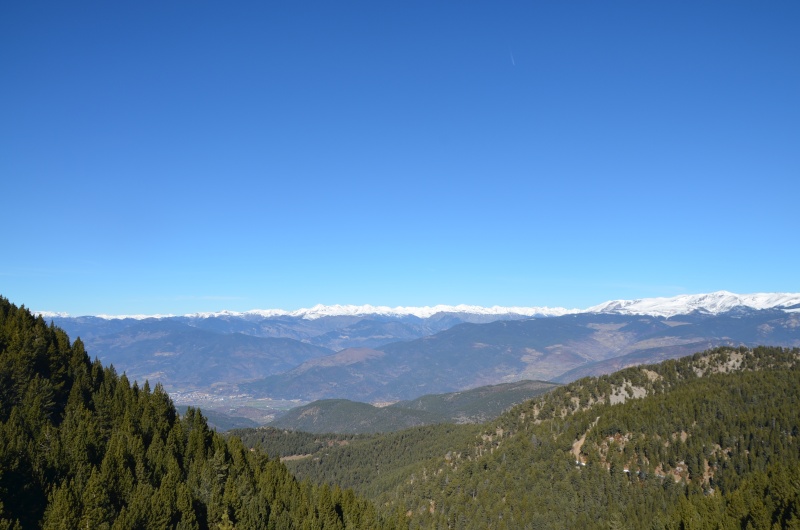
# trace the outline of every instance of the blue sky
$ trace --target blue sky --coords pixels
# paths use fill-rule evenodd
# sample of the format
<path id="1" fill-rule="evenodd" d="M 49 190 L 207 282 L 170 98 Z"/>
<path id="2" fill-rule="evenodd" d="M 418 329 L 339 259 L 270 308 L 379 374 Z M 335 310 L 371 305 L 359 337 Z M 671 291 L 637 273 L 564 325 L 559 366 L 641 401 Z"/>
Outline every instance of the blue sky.
<path id="1" fill-rule="evenodd" d="M 232 4 L 201 2 L 6 2 L 0 9 L 0 185 L 4 224 L 0 257 L 0 294 L 33 309 L 85 314 L 180 313 L 226 309 L 295 308 L 324 304 L 426 305 L 457 304 L 585 307 L 607 300 L 728 290 L 739 293 L 800 290 L 800 96 L 800 3 L 794 2 L 242 2 Z"/>

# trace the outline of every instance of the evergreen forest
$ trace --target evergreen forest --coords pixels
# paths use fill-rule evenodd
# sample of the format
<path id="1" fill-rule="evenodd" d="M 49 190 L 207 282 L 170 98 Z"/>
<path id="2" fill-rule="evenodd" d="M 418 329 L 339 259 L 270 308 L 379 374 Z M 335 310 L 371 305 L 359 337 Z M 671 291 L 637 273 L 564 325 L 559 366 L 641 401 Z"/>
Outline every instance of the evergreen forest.
<path id="1" fill-rule="evenodd" d="M 167 393 L 158 385 L 151 389 L 146 381 L 141 386 L 96 360 L 92 363 L 79 338 L 71 343 L 65 332 L 0 297 L 0 529 L 207 529 L 290 529 L 396 528 L 393 518 L 380 516 L 370 502 L 358 498 L 349 490 L 297 481 L 277 459 L 269 459 L 264 453 L 247 449 L 237 437 L 224 438 L 210 429 L 200 411 L 191 408 L 180 418 Z"/>

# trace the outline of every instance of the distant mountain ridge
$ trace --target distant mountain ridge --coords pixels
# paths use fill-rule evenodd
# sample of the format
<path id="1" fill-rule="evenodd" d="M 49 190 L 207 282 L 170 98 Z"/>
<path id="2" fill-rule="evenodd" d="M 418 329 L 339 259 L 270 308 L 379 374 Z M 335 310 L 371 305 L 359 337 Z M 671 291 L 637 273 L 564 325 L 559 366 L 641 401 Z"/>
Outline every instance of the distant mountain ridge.
<path id="1" fill-rule="evenodd" d="M 448 305 L 395 307 L 366 305 L 317 305 L 292 311 L 280 309 L 257 309 L 241 312 L 225 310 L 217 312 L 200 312 L 180 316 L 171 314 L 137 315 L 96 315 L 94 317 L 109 320 L 142 319 L 170 319 L 174 318 L 195 319 L 222 318 L 266 318 L 287 317 L 313 320 L 325 317 L 377 315 L 391 317 L 401 317 L 412 316 L 423 319 L 446 313 L 495 316 L 511 315 L 525 317 L 561 316 L 566 314 L 589 313 L 638 314 L 656 316 L 673 316 L 697 311 L 716 314 L 740 307 L 752 309 L 765 309 L 800 310 L 800 293 L 765 293 L 737 294 L 722 290 L 710 293 L 680 295 L 672 297 L 659 297 L 628 300 L 612 300 L 584 309 L 572 309 L 540 306 L 524 307 L 517 306 L 511 307 L 496 306 L 488 307 L 464 304 Z M 62 312 L 32 311 L 46 318 L 78 318 Z"/>
<path id="2" fill-rule="evenodd" d="M 319 304 L 309 308 L 303 308 L 291 311 L 280 309 L 257 309 L 241 312 L 225 310 L 214 312 L 202 312 L 179 315 L 170 314 L 94 315 L 98 318 L 110 320 L 136 319 L 134 320 L 180 318 L 199 319 L 219 317 L 244 317 L 267 318 L 284 317 L 301 318 L 312 320 L 325 317 L 346 316 L 360 316 L 377 315 L 393 317 L 413 316 L 419 318 L 429 318 L 438 314 L 449 313 L 479 315 L 514 315 L 530 317 L 543 316 L 558 316 L 580 311 L 576 309 L 541 307 L 506 307 L 498 306 L 486 307 L 466 304 L 450 305 L 396 307 L 365 305 L 325 305 Z M 66 312 L 34 311 L 33 313 L 48 318 L 56 317 L 67 318 L 72 317 Z"/>

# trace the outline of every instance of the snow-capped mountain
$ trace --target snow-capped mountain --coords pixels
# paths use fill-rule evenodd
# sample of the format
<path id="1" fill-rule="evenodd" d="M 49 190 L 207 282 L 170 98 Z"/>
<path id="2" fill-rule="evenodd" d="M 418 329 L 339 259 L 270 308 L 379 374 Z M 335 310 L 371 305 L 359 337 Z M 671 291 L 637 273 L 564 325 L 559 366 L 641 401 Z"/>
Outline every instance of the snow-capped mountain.
<path id="1" fill-rule="evenodd" d="M 410 316 L 426 319 L 438 314 L 470 315 L 492 317 L 550 317 L 584 313 L 637 314 L 668 317 L 696 312 L 718 314 L 738 308 L 756 309 L 780 309 L 788 311 L 800 311 L 800 293 L 771 293 L 737 294 L 725 291 L 704 294 L 682 295 L 669 298 L 665 297 L 609 301 L 584 309 L 569 309 L 561 307 L 505 307 L 499 306 L 485 307 L 473 305 L 442 305 L 415 307 L 396 307 L 365 305 L 317 305 L 292 311 L 277 309 L 258 309 L 242 312 L 228 311 L 193 313 L 181 317 L 191 319 L 227 318 L 254 318 L 263 319 L 286 317 L 313 320 L 328 317 L 348 316 L 355 317 L 372 316 L 400 318 Z M 131 319 L 135 320 L 175 318 L 177 315 L 96 315 L 97 319 L 118 320 Z M 70 318 L 69 314 L 39 311 L 44 318 Z"/>
<path id="2" fill-rule="evenodd" d="M 443 305 L 416 307 L 396 307 L 365 305 L 325 305 L 319 304 L 309 308 L 304 308 L 293 311 L 275 310 L 253 310 L 241 313 L 227 311 L 211 313 L 198 313 L 185 316 L 197 318 L 205 318 L 227 316 L 243 316 L 250 315 L 268 318 L 278 316 L 286 316 L 311 320 L 325 317 L 340 316 L 361 316 L 372 315 L 390 317 L 414 316 L 420 318 L 429 318 L 436 314 L 445 313 L 495 316 L 514 315 L 534 317 L 541 316 L 558 316 L 580 312 L 576 309 L 540 307 L 503 307 L 499 306 L 485 307 L 473 305 Z"/>
<path id="3" fill-rule="evenodd" d="M 759 310 L 767 309 L 800 310 L 800 293 L 758 293 L 741 295 L 724 291 L 719 291 L 714 293 L 691 295 L 682 295 L 669 298 L 650 298 L 634 300 L 620 300 L 610 301 L 588 308 L 585 312 L 592 313 L 634 314 L 669 317 L 697 312 L 712 314 L 718 314 L 740 308 Z"/>
<path id="4" fill-rule="evenodd" d="M 240 312 L 226 310 L 215 312 L 201 312 L 183 315 L 183 318 L 198 319 L 233 317 L 251 317 L 264 318 L 287 317 L 311 320 L 327 317 L 347 316 L 416 317 L 424 319 L 441 313 L 468 315 L 494 316 L 547 317 L 578 313 L 579 309 L 540 307 L 505 307 L 499 306 L 485 307 L 473 305 L 444 305 L 413 307 L 396 307 L 365 305 L 325 305 L 319 304 L 309 308 L 303 308 L 292 311 L 277 309 L 258 309 Z M 107 320 L 121 320 L 130 319 L 135 320 L 176 318 L 176 314 L 150 314 L 114 315 L 100 314 L 93 316 Z M 33 311 L 45 318 L 70 318 L 69 313 L 45 311 Z"/>

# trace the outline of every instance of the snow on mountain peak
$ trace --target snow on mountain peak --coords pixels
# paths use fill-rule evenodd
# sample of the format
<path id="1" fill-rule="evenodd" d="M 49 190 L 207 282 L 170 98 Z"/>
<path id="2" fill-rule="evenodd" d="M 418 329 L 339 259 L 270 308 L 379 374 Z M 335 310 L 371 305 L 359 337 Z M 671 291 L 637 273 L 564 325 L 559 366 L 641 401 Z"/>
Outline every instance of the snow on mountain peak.
<path id="1" fill-rule="evenodd" d="M 669 298 L 663 297 L 632 300 L 614 300 L 588 308 L 585 312 L 597 313 L 638 314 L 669 317 L 682 314 L 687 314 L 697 311 L 704 313 L 717 314 L 741 307 L 759 310 L 764 309 L 780 309 L 800 305 L 800 293 L 758 293 L 741 295 L 725 291 L 718 291 L 713 293 L 690 295 L 681 295 Z"/>
<path id="2" fill-rule="evenodd" d="M 243 316 L 250 315 L 264 317 L 286 316 L 311 320 L 325 317 L 342 316 L 363 316 L 370 315 L 393 316 L 415 316 L 421 318 L 428 318 L 438 313 L 454 313 L 488 315 L 556 316 L 580 312 L 576 309 L 537 307 L 503 307 L 499 306 L 487 307 L 460 304 L 455 306 L 443 305 L 416 307 L 396 307 L 365 305 L 325 305 L 319 304 L 312 307 L 289 311 L 273 309 L 269 310 L 253 310 L 242 313 L 226 311 L 214 313 L 198 313 L 185 316 L 196 318 L 203 318 L 229 316 Z"/>
<path id="3" fill-rule="evenodd" d="M 69 317 L 69 314 L 65 312 L 41 311 L 31 311 L 35 315 L 40 316 L 45 319 L 60 318 L 65 318 Z"/>
<path id="4" fill-rule="evenodd" d="M 172 314 L 156 314 L 150 315 L 142 314 L 120 315 L 113 315 L 101 314 L 99 315 L 94 315 L 98 318 L 109 320 L 120 320 L 131 319 L 136 320 L 155 319 L 172 318 L 176 316 Z"/>

